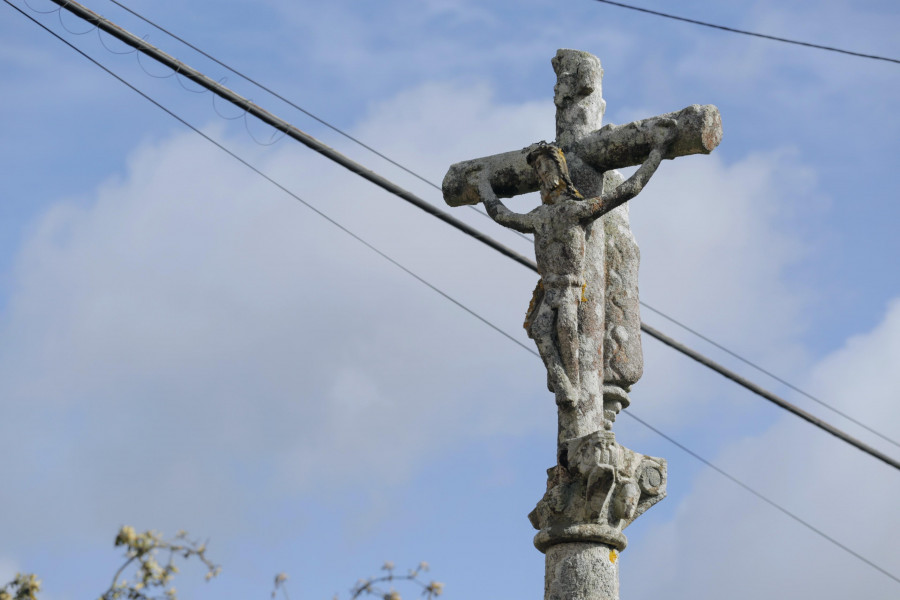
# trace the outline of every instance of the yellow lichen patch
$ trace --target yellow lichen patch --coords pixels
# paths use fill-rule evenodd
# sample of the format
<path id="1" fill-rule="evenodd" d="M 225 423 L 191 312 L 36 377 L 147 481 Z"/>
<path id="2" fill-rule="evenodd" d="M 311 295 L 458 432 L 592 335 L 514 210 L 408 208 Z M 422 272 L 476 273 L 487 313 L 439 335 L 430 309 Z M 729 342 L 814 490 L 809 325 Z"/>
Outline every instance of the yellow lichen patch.
<path id="1" fill-rule="evenodd" d="M 526 314 L 526 318 L 523 326 L 529 333 L 529 337 L 531 337 L 530 330 L 531 326 L 536 315 L 537 309 L 542 301 L 544 294 L 544 289 L 542 279 L 539 279 L 535 288 Z"/>
<path id="2" fill-rule="evenodd" d="M 611 549 L 609 555 L 610 560 L 612 564 L 615 564 L 617 560 L 618 555 L 616 550 L 615 549 Z"/>
<path id="3" fill-rule="evenodd" d="M 583 302 L 587 302 L 587 299 L 585 294 L 586 290 L 586 283 L 583 283 L 581 289 L 581 296 L 580 301 Z"/>

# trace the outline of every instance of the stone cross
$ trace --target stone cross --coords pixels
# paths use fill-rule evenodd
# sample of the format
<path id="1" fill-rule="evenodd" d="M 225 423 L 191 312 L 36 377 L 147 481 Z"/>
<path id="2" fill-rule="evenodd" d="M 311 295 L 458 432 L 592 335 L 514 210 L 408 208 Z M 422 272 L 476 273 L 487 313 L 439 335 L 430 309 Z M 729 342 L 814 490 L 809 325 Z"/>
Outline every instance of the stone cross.
<path id="1" fill-rule="evenodd" d="M 452 164 L 442 184 L 445 201 L 452 206 L 483 203 L 493 219 L 510 228 L 533 234 L 540 278 L 524 325 L 538 346 L 559 409 L 557 463 L 548 472 L 547 491 L 528 518 L 536 529 L 535 546 L 546 555 L 545 600 L 619 598 L 617 554 L 628 544 L 622 530 L 666 494 L 666 460 L 639 454 L 618 444 L 611 429 L 617 413 L 630 404 L 628 393 L 643 371 L 637 279 L 640 252 L 629 227 L 627 201 L 639 194 L 662 160 L 712 151 L 722 139 L 721 119 L 716 107 L 693 105 L 682 110 L 620 126 L 600 126 L 605 107 L 601 92 L 602 68 L 596 56 L 575 50 L 559 50 L 551 62 L 555 71 L 556 139 L 554 144 L 538 143 L 517 151 Z M 514 213 L 498 200 L 540 190 L 542 205 L 526 214 Z M 641 165 L 627 181 L 613 169 Z"/>

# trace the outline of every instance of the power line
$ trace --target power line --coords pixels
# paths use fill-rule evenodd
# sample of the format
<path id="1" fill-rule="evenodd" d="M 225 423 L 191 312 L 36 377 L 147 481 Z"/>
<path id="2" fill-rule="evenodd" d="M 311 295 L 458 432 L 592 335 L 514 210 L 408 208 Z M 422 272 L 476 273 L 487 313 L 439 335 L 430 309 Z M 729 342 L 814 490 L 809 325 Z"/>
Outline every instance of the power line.
<path id="1" fill-rule="evenodd" d="M 300 106 L 238 70 L 218 59 L 153 21 L 115 0 L 110 0 L 111 2 L 197 52 L 267 92 L 322 124 L 434 188 L 440 190 L 440 186 L 332 124 Z M 883 439 L 899 447 L 899 443 L 858 420 L 808 393 L 780 377 L 741 356 L 728 348 L 693 329 L 661 311 L 641 301 L 642 305 L 720 349 L 755 369 L 834 412 Z M 528 237 L 521 233 L 515 232 L 525 239 L 531 241 Z M 488 215 L 470 206 L 474 210 L 483 216 Z"/>
<path id="2" fill-rule="evenodd" d="M 182 38 L 116 0 L 108 0 L 112 3 L 190 48 L 198 53 L 256 86 L 323 125 L 360 146 L 427 184 L 439 190 L 441 187 L 372 147 L 355 137 L 300 106 L 247 75 L 223 62 Z"/>
<path id="3" fill-rule="evenodd" d="M 900 583 L 900 578 L 894 575 L 825 533 L 804 520 L 797 515 L 762 494 L 690 449 L 681 443 L 651 425 L 636 415 L 630 409 L 623 413 L 665 439 L 686 453 L 755 496 L 833 544 L 859 559 L 893 580 Z"/>
<path id="4" fill-rule="evenodd" d="M 153 21 L 116 0 L 108 0 L 129 13 L 249 82 L 353 142 L 437 190 L 441 191 L 441 187 L 435 183 L 322 118 L 305 109 L 247 75 L 213 56 Z M 850 421 L 860 427 L 900 448 L 900 443 L 796 386 L 777 375 L 742 356 L 660 310 L 640 300 L 641 305 L 732 356 L 745 364 Z M 531 238 L 521 232 L 512 231 L 529 242 L 534 242 Z M 468 206 L 484 217 L 491 218 L 487 214 L 472 206 Z"/>
<path id="5" fill-rule="evenodd" d="M 184 125 L 289 195 L 336 227 L 442 296 L 464 310 L 538 358 L 539 354 L 491 322 L 424 279 L 341 224 L 301 198 L 293 192 L 215 140 L 210 137 L 82 51 L 23 11 L 8 0 L 3 1 L 100 68 Z M 825 533 L 755 490 L 685 446 L 630 412 L 626 412 L 627 415 L 706 465 L 766 502 L 828 541 L 897 582 L 900 583 L 900 579 Z"/>
<path id="6" fill-rule="evenodd" d="M 726 353 L 802 395 L 841 416 L 875 435 L 896 446 L 900 447 L 900 443 L 896 441 L 838 409 L 828 404 L 766 369 L 749 360 L 692 328 L 640 300 L 641 305 L 659 315 Z"/>
<path id="7" fill-rule="evenodd" d="M 440 192 L 442 187 L 418 173 L 345 131 L 297 104 L 270 88 L 213 56 L 181 37 L 134 10 L 115 0 L 108 0 L 112 3 L 205 57 L 268 93 L 321 124 L 405 172 Z M 491 218 L 486 213 L 473 206 L 468 206 L 474 211 L 484 217 Z M 530 239 L 519 232 L 514 232 L 525 239 Z"/>
<path id="8" fill-rule="evenodd" d="M 189 66 L 72 0 L 51 0 L 56 4 L 98 27 L 121 41 L 156 60 L 256 117 L 266 123 L 349 170 L 445 222 L 538 273 L 535 262 L 434 206 L 389 180 L 350 159 L 289 123 L 272 114 Z M 641 322 L 642 331 L 759 395 L 864 452 L 899 470 L 900 462 L 760 387 L 693 350 Z"/>
<path id="9" fill-rule="evenodd" d="M 462 221 L 435 207 L 421 198 L 351 159 L 306 133 L 196 70 L 78 3 L 70 0 L 50 0 L 107 33 L 171 69 L 175 72 L 205 88 L 311 149 L 413 205 L 491 247 L 519 263 L 529 267 L 533 264 L 528 258 L 496 241 Z"/>
<path id="10" fill-rule="evenodd" d="M 896 63 L 900 63 L 900 60 L 881 56 L 860 53 L 827 46 L 783 38 L 709 23 L 643 8 L 609 0 L 595 0 L 599 2 L 649 14 L 702 26 L 735 33 L 818 49 L 871 59 Z"/>
<path id="11" fill-rule="evenodd" d="M 849 435 L 825 421 L 816 417 L 743 377 L 725 368 L 716 362 L 654 329 L 646 324 L 642 324 L 642 330 L 649 333 L 658 340 L 729 379 L 761 397 L 786 410 L 815 426 L 850 444 L 893 467 L 900 470 L 900 462 Z"/>
<path id="12" fill-rule="evenodd" d="M 537 353 L 521 341 L 422 277 L 370 243 L 363 238 L 305 200 L 277 181 L 169 109 L 60 36 L 7 0 L 2 0 L 6 3 L 98 67 L 182 124 L 296 200 L 322 218 L 366 247 L 448 300 L 480 321 L 527 351 L 539 357 Z"/>

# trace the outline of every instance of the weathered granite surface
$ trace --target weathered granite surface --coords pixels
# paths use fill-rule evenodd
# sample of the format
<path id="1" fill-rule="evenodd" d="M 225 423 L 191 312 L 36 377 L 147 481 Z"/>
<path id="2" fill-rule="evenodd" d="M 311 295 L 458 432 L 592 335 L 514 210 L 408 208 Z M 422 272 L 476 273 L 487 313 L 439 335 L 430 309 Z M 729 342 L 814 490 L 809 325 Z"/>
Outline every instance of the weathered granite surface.
<path id="1" fill-rule="evenodd" d="M 606 600 L 619 598 L 618 555 L 616 550 L 598 544 L 588 543 L 572 543 L 553 546 L 546 552 L 545 569 L 545 600 Z"/>
<path id="2" fill-rule="evenodd" d="M 639 249 L 629 227 L 627 202 L 639 194 L 663 160 L 712 151 L 722 139 L 721 119 L 716 107 L 693 105 L 679 111 L 623 125 L 600 127 L 606 104 L 602 98 L 602 67 L 596 56 L 576 50 L 559 50 L 551 62 L 555 72 L 556 142 L 540 142 L 520 150 L 456 163 L 450 167 L 442 185 L 445 201 L 452 206 L 481 203 L 499 224 L 534 235 L 536 261 L 541 276 L 526 315 L 525 328 L 536 343 L 546 368 L 548 388 L 555 396 L 558 409 L 557 464 L 548 470 L 547 491 L 528 517 L 536 529 L 535 546 L 546 554 L 545 600 L 618 599 L 618 553 L 628 545 L 623 529 L 666 495 L 667 467 L 665 459 L 642 455 L 618 444 L 611 429 L 617 414 L 631 403 L 628 394 L 643 372 L 638 294 Z M 526 214 L 507 209 L 500 199 L 540 190 L 542 205 Z M 641 165 L 627 180 L 612 169 Z"/>
<path id="3" fill-rule="evenodd" d="M 659 458 L 641 455 L 616 443 L 613 431 L 602 431 L 568 441 L 560 450 L 559 464 L 548 470 L 547 492 L 528 516 L 532 524 L 539 531 L 534 540 L 538 549 L 544 551 L 556 544 L 574 541 L 594 541 L 623 551 L 628 542 L 622 531 L 639 516 L 666 496 L 666 460 Z"/>

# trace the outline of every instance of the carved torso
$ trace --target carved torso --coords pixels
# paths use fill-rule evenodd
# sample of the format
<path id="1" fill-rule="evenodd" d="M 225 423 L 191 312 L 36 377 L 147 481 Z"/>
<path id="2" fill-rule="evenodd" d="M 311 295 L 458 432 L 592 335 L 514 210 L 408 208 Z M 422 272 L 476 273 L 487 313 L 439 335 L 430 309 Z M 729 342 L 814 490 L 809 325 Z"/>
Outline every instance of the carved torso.
<path id="1" fill-rule="evenodd" d="M 583 284 L 585 257 L 585 246 L 586 236 L 584 228 L 574 213 L 575 205 L 580 200 L 570 197 L 564 197 L 557 200 L 555 204 L 544 204 L 536 208 L 528 214 L 534 218 L 535 252 L 537 265 L 546 288 L 569 285 L 579 285 Z"/>

